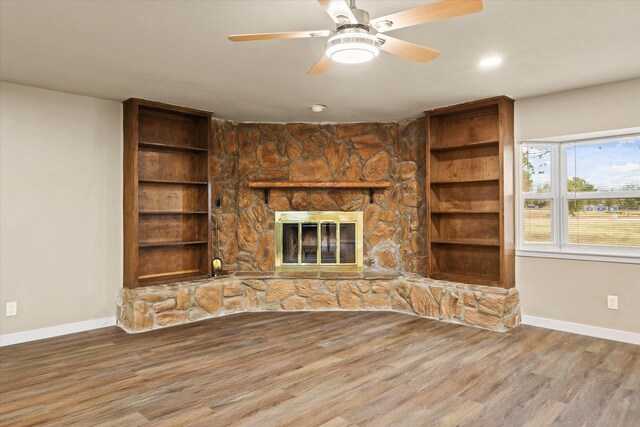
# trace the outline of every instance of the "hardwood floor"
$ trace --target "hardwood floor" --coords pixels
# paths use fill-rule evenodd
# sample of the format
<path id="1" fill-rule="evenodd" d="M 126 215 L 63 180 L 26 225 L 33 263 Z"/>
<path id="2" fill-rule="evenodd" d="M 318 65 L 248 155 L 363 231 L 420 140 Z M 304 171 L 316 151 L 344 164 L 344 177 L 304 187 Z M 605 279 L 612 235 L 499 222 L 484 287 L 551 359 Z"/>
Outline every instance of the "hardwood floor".
<path id="1" fill-rule="evenodd" d="M 98 426 L 175 425 L 247 425 L 338 426 L 361 425 L 425 426 L 536 426 L 559 425 L 640 426 L 640 347 L 522 325 L 509 333 L 498 333 L 392 313 L 339 312 L 311 313 L 247 313 L 131 336 L 114 327 L 0 349 L 0 425 Z"/>

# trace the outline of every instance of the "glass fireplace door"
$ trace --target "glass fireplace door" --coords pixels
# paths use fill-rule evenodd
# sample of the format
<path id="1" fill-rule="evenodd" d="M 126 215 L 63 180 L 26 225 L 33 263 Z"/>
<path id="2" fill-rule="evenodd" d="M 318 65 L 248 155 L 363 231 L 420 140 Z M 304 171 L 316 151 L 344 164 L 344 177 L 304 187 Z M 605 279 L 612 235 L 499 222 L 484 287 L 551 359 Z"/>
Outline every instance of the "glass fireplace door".
<path id="1" fill-rule="evenodd" d="M 336 223 L 330 222 L 323 222 L 320 227 L 321 229 L 321 240 L 320 245 L 321 259 L 321 263 L 326 264 L 333 264 L 337 262 L 338 240 Z"/>
<path id="2" fill-rule="evenodd" d="M 356 248 L 357 244 L 356 237 L 356 223 L 341 223 L 339 228 L 340 234 L 340 263 L 356 263 Z"/>
<path id="3" fill-rule="evenodd" d="M 299 225 L 301 232 L 301 239 L 302 243 L 301 252 L 301 264 L 316 264 L 318 260 L 318 224 L 312 223 L 304 223 Z"/>
<path id="4" fill-rule="evenodd" d="M 276 271 L 362 271 L 362 212 L 276 212 L 275 253 L 276 257 L 275 261 Z"/>
<path id="5" fill-rule="evenodd" d="M 299 259 L 299 225 L 294 223 L 287 224 L 283 224 L 282 235 L 282 263 L 293 264 L 298 263 L 302 260 Z"/>

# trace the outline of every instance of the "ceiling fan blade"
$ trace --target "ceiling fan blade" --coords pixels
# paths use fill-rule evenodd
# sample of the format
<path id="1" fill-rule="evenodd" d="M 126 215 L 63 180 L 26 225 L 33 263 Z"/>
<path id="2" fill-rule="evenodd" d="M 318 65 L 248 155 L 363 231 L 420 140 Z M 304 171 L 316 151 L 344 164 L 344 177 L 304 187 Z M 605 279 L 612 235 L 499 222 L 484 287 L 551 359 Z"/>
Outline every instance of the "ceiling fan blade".
<path id="1" fill-rule="evenodd" d="M 327 56 L 323 54 L 323 55 L 316 63 L 315 65 L 308 70 L 308 74 L 311 75 L 323 74 L 324 73 L 330 68 L 331 63 L 331 59 Z"/>
<path id="2" fill-rule="evenodd" d="M 483 11 L 483 4 L 482 0 L 443 0 L 436 3 L 431 3 L 373 19 L 369 22 L 380 32 L 384 32 L 425 23 L 458 16 Z"/>
<path id="3" fill-rule="evenodd" d="M 345 23 L 357 24 L 358 22 L 355 16 L 350 8 L 348 3 L 344 0 L 317 0 L 320 4 L 325 10 L 330 17 L 338 24 L 347 24 Z"/>
<path id="4" fill-rule="evenodd" d="M 384 42 L 380 48 L 383 51 L 411 60 L 424 63 L 428 62 L 436 58 L 441 53 L 439 52 L 428 48 L 391 37 L 385 34 L 377 34 L 376 37 L 383 40 Z"/>
<path id="5" fill-rule="evenodd" d="M 265 40 L 290 39 L 316 37 L 326 37 L 330 35 L 330 30 L 320 30 L 318 31 L 309 31 L 289 32 L 267 33 L 250 34 L 232 35 L 228 36 L 228 39 L 232 41 L 256 41 Z"/>

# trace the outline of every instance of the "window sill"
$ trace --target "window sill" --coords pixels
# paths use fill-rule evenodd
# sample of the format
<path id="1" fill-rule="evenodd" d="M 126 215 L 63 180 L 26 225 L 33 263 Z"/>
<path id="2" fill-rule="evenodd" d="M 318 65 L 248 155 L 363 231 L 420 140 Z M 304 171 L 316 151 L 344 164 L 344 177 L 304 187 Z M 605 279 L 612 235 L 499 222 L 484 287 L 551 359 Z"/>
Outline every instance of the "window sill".
<path id="1" fill-rule="evenodd" d="M 562 251 L 542 249 L 535 249 L 528 248 L 516 250 L 516 256 L 521 257 L 530 257 L 545 258 L 562 259 L 603 262 L 614 263 L 636 264 L 640 264 L 640 256 L 636 256 L 615 254 L 590 253 L 570 251 Z"/>

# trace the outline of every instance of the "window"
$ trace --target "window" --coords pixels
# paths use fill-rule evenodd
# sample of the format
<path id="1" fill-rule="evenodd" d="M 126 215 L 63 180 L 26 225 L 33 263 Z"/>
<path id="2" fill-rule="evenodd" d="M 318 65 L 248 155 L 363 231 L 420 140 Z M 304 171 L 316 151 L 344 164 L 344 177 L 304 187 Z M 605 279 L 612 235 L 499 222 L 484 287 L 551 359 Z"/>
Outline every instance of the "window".
<path id="1" fill-rule="evenodd" d="M 531 251 L 570 254 L 617 256 L 628 258 L 632 262 L 640 262 L 640 134 L 594 139 L 557 142 L 522 142 L 520 146 L 519 167 L 519 252 Z"/>

